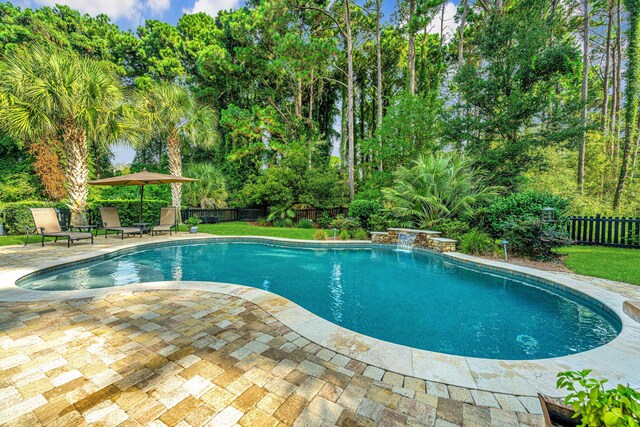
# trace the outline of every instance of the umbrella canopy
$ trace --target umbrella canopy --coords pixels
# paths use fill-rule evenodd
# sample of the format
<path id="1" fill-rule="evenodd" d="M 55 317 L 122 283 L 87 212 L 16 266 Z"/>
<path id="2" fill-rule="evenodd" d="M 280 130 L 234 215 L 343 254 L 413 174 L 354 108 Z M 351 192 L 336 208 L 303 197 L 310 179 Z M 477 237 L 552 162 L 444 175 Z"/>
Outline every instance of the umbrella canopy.
<path id="1" fill-rule="evenodd" d="M 89 182 L 89 184 L 94 185 L 112 186 L 135 185 L 140 186 L 140 198 L 139 221 L 142 222 L 142 208 L 144 189 L 145 185 L 163 184 L 172 183 L 191 182 L 196 181 L 196 179 L 173 175 L 164 174 L 149 172 L 145 169 L 141 172 L 97 180 Z"/>

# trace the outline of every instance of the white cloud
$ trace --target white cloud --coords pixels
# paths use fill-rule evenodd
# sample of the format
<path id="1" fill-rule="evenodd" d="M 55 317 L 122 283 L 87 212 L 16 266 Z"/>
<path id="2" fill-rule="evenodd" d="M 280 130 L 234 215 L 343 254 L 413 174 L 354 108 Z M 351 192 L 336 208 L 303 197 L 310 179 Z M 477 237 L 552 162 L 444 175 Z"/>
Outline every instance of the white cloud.
<path id="1" fill-rule="evenodd" d="M 213 17 L 217 16 L 218 12 L 222 10 L 226 10 L 233 9 L 237 8 L 241 2 L 240 0 L 196 0 L 192 8 L 187 8 L 183 9 L 183 13 L 191 14 L 195 13 L 202 12 L 206 13 Z"/>
<path id="2" fill-rule="evenodd" d="M 141 0 L 33 0 L 30 2 L 37 6 L 46 6 L 53 7 L 57 4 L 61 4 L 66 5 L 83 13 L 87 13 L 93 16 L 103 13 L 107 15 L 114 20 L 125 18 L 129 20 L 138 20 L 143 7 Z M 158 0 L 149 0 L 153 2 Z"/>
<path id="3" fill-rule="evenodd" d="M 150 9 L 151 12 L 155 14 L 162 14 L 162 13 L 170 8 L 170 0 L 147 0 L 146 3 L 147 8 Z"/>
<path id="4" fill-rule="evenodd" d="M 440 34 L 441 24 L 442 20 L 444 20 L 444 37 L 445 41 L 453 36 L 458 26 L 454 19 L 457 9 L 455 5 L 450 1 L 446 3 L 444 11 L 444 19 L 442 19 L 442 13 L 440 9 L 430 23 L 427 31 L 431 34 Z"/>

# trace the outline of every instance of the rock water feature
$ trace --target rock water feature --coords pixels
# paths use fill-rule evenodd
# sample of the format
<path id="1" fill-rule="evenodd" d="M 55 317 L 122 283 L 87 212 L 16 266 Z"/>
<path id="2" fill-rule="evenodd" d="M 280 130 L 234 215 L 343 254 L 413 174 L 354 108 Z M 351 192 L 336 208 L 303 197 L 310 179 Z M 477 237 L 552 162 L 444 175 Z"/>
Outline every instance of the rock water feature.
<path id="1" fill-rule="evenodd" d="M 398 234 L 397 249 L 400 251 L 411 252 L 415 241 L 418 234 L 412 231 L 403 231 Z"/>

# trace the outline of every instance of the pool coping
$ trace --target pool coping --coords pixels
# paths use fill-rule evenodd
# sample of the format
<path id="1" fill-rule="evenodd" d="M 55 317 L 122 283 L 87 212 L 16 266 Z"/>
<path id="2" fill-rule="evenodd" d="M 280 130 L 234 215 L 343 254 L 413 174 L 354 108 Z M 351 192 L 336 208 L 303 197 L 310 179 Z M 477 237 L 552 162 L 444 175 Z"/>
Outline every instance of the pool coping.
<path id="1" fill-rule="evenodd" d="M 622 383 L 640 388 L 640 325 L 624 312 L 623 305 L 626 298 L 614 292 L 558 274 L 457 253 L 439 254 L 454 263 L 549 284 L 555 284 L 571 292 L 584 294 L 618 317 L 622 325 L 621 333 L 607 344 L 585 352 L 555 358 L 531 360 L 510 360 L 484 359 L 446 354 L 423 350 L 388 342 L 346 329 L 314 314 L 291 301 L 274 293 L 242 285 L 214 282 L 168 281 L 126 285 L 117 287 L 70 291 L 42 291 L 25 289 L 17 286 L 15 281 L 28 275 L 52 268 L 60 268 L 118 252 L 181 243 L 215 241 L 252 241 L 286 243 L 290 246 L 307 246 L 335 248 L 389 246 L 363 241 L 314 241 L 258 236 L 232 236 L 195 235 L 150 242 L 130 241 L 123 245 L 90 250 L 85 253 L 31 267 L 14 269 L 0 274 L 0 301 L 40 301 L 103 297 L 115 293 L 151 290 L 186 289 L 214 292 L 240 297 L 259 306 L 295 332 L 324 347 L 382 369 L 404 375 L 466 388 L 524 396 L 535 396 L 537 392 L 553 395 L 559 394 L 555 387 L 557 373 L 566 370 L 592 369 L 595 376 L 609 378 L 611 384 Z"/>

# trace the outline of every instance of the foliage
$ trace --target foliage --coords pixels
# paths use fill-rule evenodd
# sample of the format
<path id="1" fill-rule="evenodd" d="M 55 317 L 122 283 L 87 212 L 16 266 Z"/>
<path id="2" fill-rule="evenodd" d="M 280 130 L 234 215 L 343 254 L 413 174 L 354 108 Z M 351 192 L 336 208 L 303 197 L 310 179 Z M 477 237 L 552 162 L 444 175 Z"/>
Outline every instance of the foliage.
<path id="1" fill-rule="evenodd" d="M 228 195 L 226 188 L 226 183 L 222 171 L 207 163 L 195 163 L 187 166 L 186 171 L 186 175 L 192 177 L 196 177 L 197 181 L 185 184 L 183 195 L 186 202 L 191 206 L 198 206 L 202 208 L 226 208 Z"/>
<path id="2" fill-rule="evenodd" d="M 555 224 L 544 222 L 540 219 L 526 218 L 528 219 L 512 219 L 504 223 L 500 228 L 504 231 L 503 238 L 509 242 L 508 246 L 508 250 L 515 255 L 540 260 L 549 260 L 557 257 L 558 255 L 553 249 L 568 245 L 569 241 L 566 235 L 566 229 Z"/>
<path id="3" fill-rule="evenodd" d="M 358 229 L 351 233 L 352 234 L 352 238 L 356 240 L 367 240 L 369 239 L 369 235 L 367 231 L 364 229 Z"/>
<path id="4" fill-rule="evenodd" d="M 453 239 L 460 241 L 463 235 L 470 231 L 471 228 L 469 222 L 465 221 L 445 218 L 428 223 L 426 228 L 430 230 L 439 231 L 442 233 L 442 237 Z"/>
<path id="5" fill-rule="evenodd" d="M 405 219 L 410 220 L 420 227 L 426 227 L 429 223 L 442 218 L 467 218 L 473 214 L 473 208 L 477 203 L 490 200 L 496 196 L 499 188 L 487 184 L 484 174 L 474 167 L 470 159 L 453 153 L 441 153 L 431 156 L 420 156 L 411 168 L 400 167 L 395 174 L 395 179 L 393 187 L 383 189 L 383 193 L 390 206 L 389 210 L 399 217 Z"/>
<path id="6" fill-rule="evenodd" d="M 33 142 L 29 148 L 29 152 L 33 155 L 35 160 L 33 166 L 36 174 L 40 180 L 43 190 L 43 195 L 54 201 L 60 201 L 67 196 L 67 192 L 64 186 L 65 180 L 64 171 L 60 159 L 62 152 L 62 148 L 59 142 L 55 140 L 40 139 Z"/>
<path id="7" fill-rule="evenodd" d="M 521 192 L 513 193 L 505 197 L 496 198 L 482 213 L 487 225 L 494 235 L 500 235 L 503 231 L 503 225 L 508 221 L 523 219 L 530 219 L 541 218 L 542 208 L 547 207 L 551 207 L 555 209 L 555 215 L 556 219 L 561 220 L 567 213 L 569 209 L 569 204 L 568 200 L 564 198 L 545 191 L 536 191 L 529 190 Z"/>
<path id="8" fill-rule="evenodd" d="M 37 188 L 34 184 L 29 173 L 23 172 L 4 176 L 2 182 L 0 182 L 0 203 L 15 202 L 23 200 L 28 200 L 37 194 Z"/>
<path id="9" fill-rule="evenodd" d="M 493 254 L 496 250 L 496 246 L 495 241 L 487 234 L 475 228 L 462 236 L 459 241 L 459 246 L 461 251 L 466 254 L 475 255 L 488 255 Z"/>
<path id="10" fill-rule="evenodd" d="M 124 226 L 139 222 L 140 203 L 139 199 L 127 200 L 101 200 L 93 200 L 87 204 L 87 211 L 89 219 L 92 224 L 100 224 L 100 217 L 99 207 L 117 207 L 120 222 Z M 142 222 L 153 224 L 158 224 L 160 217 L 160 209 L 167 206 L 167 202 L 162 200 L 145 199 L 143 204 L 142 215 Z"/>
<path id="11" fill-rule="evenodd" d="M 361 225 L 358 219 L 347 217 L 342 216 L 344 215 L 338 215 L 331 223 L 331 227 L 342 231 L 345 230 L 355 230 L 361 227 Z"/>
<path id="12" fill-rule="evenodd" d="M 301 219 L 296 226 L 298 228 L 303 228 L 307 229 L 314 228 L 313 223 L 314 222 L 308 219 Z"/>
<path id="13" fill-rule="evenodd" d="M 186 225 L 195 226 L 199 225 L 201 223 L 201 219 L 198 217 L 193 216 L 184 221 L 184 222 Z"/>
<path id="14" fill-rule="evenodd" d="M 264 217 L 260 217 L 256 219 L 256 224 L 260 226 L 270 226 L 271 224 L 271 222 L 267 220 L 268 219 Z"/>
<path id="15" fill-rule="evenodd" d="M 347 230 L 345 229 L 340 232 L 338 237 L 339 237 L 340 240 L 349 240 L 351 237 L 350 232 Z"/>
<path id="16" fill-rule="evenodd" d="M 558 373 L 557 389 L 565 389 L 569 392 L 565 398 L 565 403 L 571 405 L 576 413 L 574 417 L 580 419 L 581 425 L 585 427 L 612 426 L 640 426 L 640 393 L 631 387 L 620 384 L 611 389 L 605 389 L 604 385 L 609 381 L 605 379 L 599 379 L 588 377 L 592 370 L 584 370 L 580 371 L 567 371 Z"/>
<path id="17" fill-rule="evenodd" d="M 370 219 L 372 215 L 378 215 L 382 210 L 382 205 L 377 201 L 373 200 L 359 199 L 355 199 L 349 206 L 348 216 L 352 218 L 358 219 L 360 223 L 366 230 L 370 229 Z"/>
<path id="18" fill-rule="evenodd" d="M 296 215 L 294 211 L 288 206 L 278 206 L 272 207 L 267 219 L 268 221 L 272 222 L 275 227 L 286 227 L 291 226 Z"/>
<path id="19" fill-rule="evenodd" d="M 321 228 L 326 229 L 330 227 L 332 222 L 333 222 L 333 218 L 331 216 L 328 211 L 322 211 L 320 215 L 317 219 L 317 223 Z"/>
<path id="20" fill-rule="evenodd" d="M 327 239 L 327 235 L 326 231 L 322 230 L 318 230 L 314 233 L 313 238 L 315 240 L 325 240 Z"/>
<path id="21" fill-rule="evenodd" d="M 51 202 L 35 200 L 25 200 L 21 201 L 1 204 L 0 208 L 3 212 L 4 216 L 4 225 L 5 229 L 8 234 L 25 234 L 26 227 L 34 227 L 33 218 L 28 208 L 51 207 L 68 212 L 69 212 L 68 208 L 64 203 L 56 202 Z"/>

